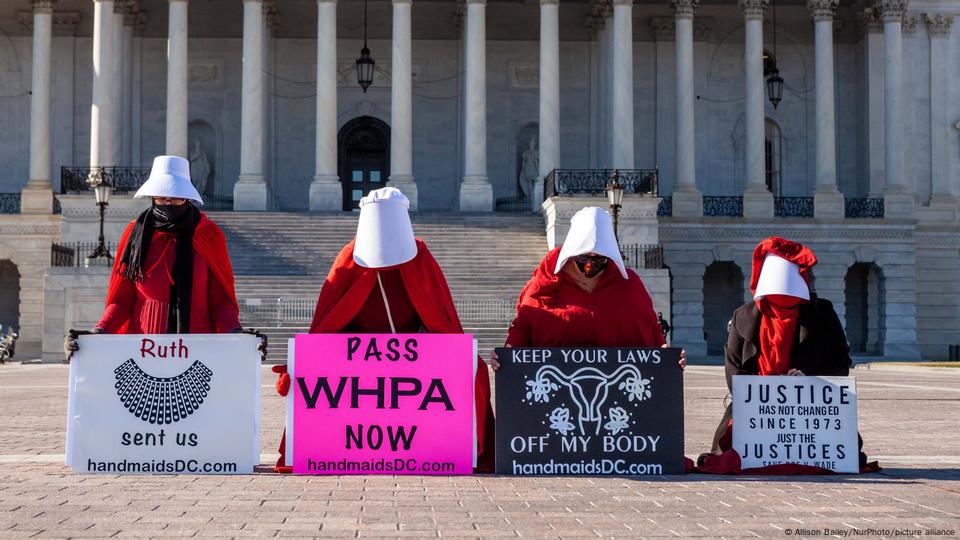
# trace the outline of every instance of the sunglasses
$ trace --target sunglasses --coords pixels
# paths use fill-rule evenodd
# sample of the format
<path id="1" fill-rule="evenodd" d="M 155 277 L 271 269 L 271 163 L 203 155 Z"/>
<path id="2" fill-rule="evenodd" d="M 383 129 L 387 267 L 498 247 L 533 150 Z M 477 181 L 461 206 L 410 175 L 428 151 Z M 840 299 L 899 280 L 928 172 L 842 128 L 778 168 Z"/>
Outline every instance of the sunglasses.
<path id="1" fill-rule="evenodd" d="M 581 265 L 591 264 L 599 266 L 605 265 L 609 263 L 609 258 L 603 256 L 595 255 L 579 255 L 574 258 L 575 262 Z"/>

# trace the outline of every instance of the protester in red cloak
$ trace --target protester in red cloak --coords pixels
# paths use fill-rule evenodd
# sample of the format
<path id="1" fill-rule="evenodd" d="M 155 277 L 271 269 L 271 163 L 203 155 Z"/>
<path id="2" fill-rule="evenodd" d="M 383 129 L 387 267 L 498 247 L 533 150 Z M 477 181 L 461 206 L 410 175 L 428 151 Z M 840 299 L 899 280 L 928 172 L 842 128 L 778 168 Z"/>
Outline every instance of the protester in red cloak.
<path id="1" fill-rule="evenodd" d="M 361 218 L 356 238 L 346 245 L 335 260 L 319 295 L 310 333 L 419 333 L 462 334 L 463 330 L 442 270 L 422 240 L 414 238 L 409 222 L 406 197 L 394 188 L 383 188 L 372 192 L 361 201 Z M 475 385 L 475 404 L 477 423 L 478 471 L 491 471 L 494 463 L 494 419 L 491 405 L 489 377 L 485 362 L 479 356 Z M 281 375 L 277 383 L 278 394 L 285 396 L 289 390 L 290 380 L 285 366 L 277 366 L 273 370 Z M 285 433 L 280 444 L 280 457 L 277 464 L 277 472 L 290 472 L 285 463 Z"/>
<path id="2" fill-rule="evenodd" d="M 640 277 L 624 266 L 614 234 L 609 214 L 604 209 L 589 207 L 581 210 L 571 219 L 571 228 L 563 245 L 548 252 L 520 294 L 517 306 L 517 314 L 510 326 L 505 347 L 664 347 L 666 343 L 651 299 Z M 498 359 L 494 358 L 494 370 L 499 369 Z M 686 366 L 685 352 L 679 365 Z"/>
<path id="3" fill-rule="evenodd" d="M 78 348 L 76 336 L 85 333 L 139 334 L 188 333 L 194 334 L 240 332 L 239 309 L 234 288 L 234 278 L 224 235 L 195 205 L 203 202 L 189 179 L 189 164 L 182 157 L 160 156 L 155 159 L 150 178 L 136 194 L 135 198 L 152 197 L 152 205 L 127 226 L 120 240 L 106 299 L 106 307 L 101 319 L 90 332 L 72 331 L 64 343 L 68 360 Z M 261 351 L 265 354 L 265 342 L 261 342 Z"/>
<path id="4" fill-rule="evenodd" d="M 817 260 L 813 252 L 801 244 L 778 237 L 771 237 L 761 242 L 754 251 L 750 287 L 755 299 L 737 309 L 732 317 L 727 345 L 725 367 L 728 389 L 732 390 L 733 375 L 848 376 L 851 363 L 849 348 L 844 331 L 831 303 L 810 291 L 811 271 Z M 740 457 L 732 447 L 732 406 L 728 406 L 714 436 L 711 452 L 699 456 L 697 471 L 710 473 L 791 474 L 821 474 L 829 471 L 818 467 L 788 464 L 745 470 L 740 470 Z M 875 463 L 867 466 L 865 453 L 859 452 L 862 471 L 874 470 Z"/>

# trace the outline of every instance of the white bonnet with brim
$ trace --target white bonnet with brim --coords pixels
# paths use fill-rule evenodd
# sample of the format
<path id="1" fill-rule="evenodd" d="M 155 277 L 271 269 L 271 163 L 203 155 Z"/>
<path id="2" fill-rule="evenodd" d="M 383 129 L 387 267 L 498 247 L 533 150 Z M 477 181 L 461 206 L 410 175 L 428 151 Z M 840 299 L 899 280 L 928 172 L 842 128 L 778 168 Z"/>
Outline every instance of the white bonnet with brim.
<path id="1" fill-rule="evenodd" d="M 417 247 L 408 212 L 409 200 L 400 190 L 390 187 L 385 187 L 370 192 L 359 201 L 360 211 L 353 256 L 355 262 L 362 267 L 371 268 L 380 268 L 398 265 L 412 260 L 417 255 Z"/>
<path id="2" fill-rule="evenodd" d="M 158 197 L 180 198 L 192 200 L 201 206 L 203 203 L 202 198 L 192 183 L 190 176 L 189 161 L 181 157 L 175 156 L 156 156 L 150 174 L 147 180 L 138 190 L 133 198 Z"/>
<path id="3" fill-rule="evenodd" d="M 767 254 L 762 266 L 754 295 L 754 300 L 758 300 L 768 295 L 784 295 L 809 300 L 811 295 L 806 280 L 801 276 L 799 266 L 794 263 L 773 254 Z"/>
<path id="4" fill-rule="evenodd" d="M 611 216 L 606 210 L 598 207 L 585 207 L 577 212 L 571 219 L 571 225 L 560 251 L 555 273 L 559 274 L 568 260 L 577 256 L 592 252 L 610 259 L 617 267 L 624 279 L 629 279 L 614 233 Z"/>

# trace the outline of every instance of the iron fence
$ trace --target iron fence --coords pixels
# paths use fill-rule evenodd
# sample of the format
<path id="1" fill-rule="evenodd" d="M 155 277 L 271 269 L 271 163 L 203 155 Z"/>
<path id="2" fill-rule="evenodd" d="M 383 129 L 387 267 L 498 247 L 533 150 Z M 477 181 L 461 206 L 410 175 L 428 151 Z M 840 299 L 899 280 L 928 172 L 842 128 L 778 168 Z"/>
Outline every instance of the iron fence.
<path id="1" fill-rule="evenodd" d="M 814 197 L 774 197 L 774 215 L 777 217 L 814 217 Z"/>
<path id="2" fill-rule="evenodd" d="M 497 212 L 532 212 L 532 199 L 525 196 L 514 196 L 512 197 L 501 197 L 496 199 L 495 208 Z"/>
<path id="3" fill-rule="evenodd" d="M 663 249 L 661 244 L 650 245 L 644 244 L 627 244 L 621 246 L 621 252 L 623 255 L 625 264 L 630 267 L 636 269 L 659 269 L 664 268 Z"/>
<path id="4" fill-rule="evenodd" d="M 871 218 L 878 219 L 884 217 L 884 198 L 847 198 L 845 201 L 845 218 Z"/>
<path id="5" fill-rule="evenodd" d="M 0 193 L 0 214 L 19 214 L 21 209 L 21 193 Z"/>
<path id="6" fill-rule="evenodd" d="M 546 176 L 544 184 L 544 197 L 548 198 L 553 196 L 579 194 L 606 194 L 606 187 L 613 177 L 615 169 L 555 169 Z M 638 194 L 642 196 L 656 196 L 658 189 L 658 169 L 619 169 L 620 181 L 625 187 L 625 194 Z"/>
<path id="7" fill-rule="evenodd" d="M 240 318 L 247 324 L 255 324 L 260 326 L 271 325 L 276 327 L 287 326 L 299 326 L 311 323 L 316 304 L 316 296 L 262 296 L 240 298 Z M 515 301 L 504 299 L 470 298 L 462 298 L 454 301 L 461 320 L 473 322 L 509 323 L 515 315 Z"/>
<path id="8" fill-rule="evenodd" d="M 61 194 L 75 194 L 90 191 L 90 178 L 98 176 L 110 184 L 114 193 L 122 194 L 137 190 L 147 179 L 151 169 L 147 167 L 74 167 L 61 167 Z"/>
<path id="9" fill-rule="evenodd" d="M 71 243 L 53 243 L 51 247 L 51 267 L 83 267 L 91 264 L 86 257 L 95 250 L 98 245 L 98 242 L 75 242 Z M 107 243 L 107 247 L 111 254 L 116 258 L 117 243 Z M 101 265 L 106 264 L 107 262 L 101 258 L 96 264 Z"/>
<path id="10" fill-rule="evenodd" d="M 719 216 L 730 217 L 743 217 L 743 198 L 740 196 L 703 196 L 703 215 L 715 217 Z"/>
<path id="11" fill-rule="evenodd" d="M 202 209 L 206 211 L 233 211 L 234 201 L 233 197 L 220 194 L 202 194 L 203 202 Z"/>

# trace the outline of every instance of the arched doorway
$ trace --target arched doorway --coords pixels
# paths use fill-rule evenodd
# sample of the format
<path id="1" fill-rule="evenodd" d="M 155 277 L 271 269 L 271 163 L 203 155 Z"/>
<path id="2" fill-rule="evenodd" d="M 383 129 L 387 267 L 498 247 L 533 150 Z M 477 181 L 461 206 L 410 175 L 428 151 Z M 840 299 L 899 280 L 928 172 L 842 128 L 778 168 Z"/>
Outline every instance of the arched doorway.
<path id="1" fill-rule="evenodd" d="M 743 304 L 744 294 L 743 286 L 744 278 L 742 271 L 735 263 L 727 261 L 715 261 L 705 271 L 703 284 L 704 300 L 704 339 L 707 345 L 707 351 L 709 355 L 723 355 L 728 334 L 727 325 L 735 310 Z"/>
<path id="2" fill-rule="evenodd" d="M 856 263 L 849 268 L 845 278 L 846 334 L 852 353 L 878 355 L 883 353 L 883 339 L 885 302 L 884 293 L 884 279 L 880 269 L 875 263 Z"/>
<path id="3" fill-rule="evenodd" d="M 780 196 L 782 192 L 782 137 L 780 127 L 768 117 L 765 121 L 765 179 L 768 190 L 776 196 Z"/>
<path id="4" fill-rule="evenodd" d="M 9 260 L 0 260 L 0 323 L 4 332 L 9 328 L 19 329 L 20 290 L 20 275 L 16 265 Z"/>
<path id="5" fill-rule="evenodd" d="M 390 152 L 390 127 L 379 119 L 369 116 L 361 116 L 350 121 L 343 126 L 338 135 L 338 172 L 342 183 L 343 199 L 343 209 L 348 211 L 358 209 L 360 199 L 369 191 L 383 187 L 387 183 Z"/>

